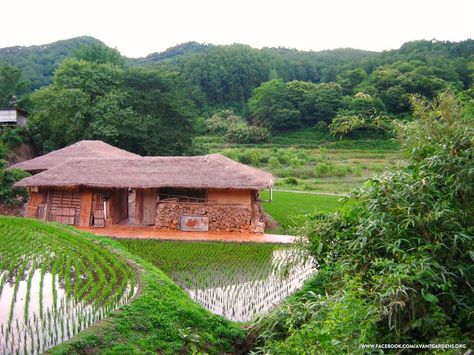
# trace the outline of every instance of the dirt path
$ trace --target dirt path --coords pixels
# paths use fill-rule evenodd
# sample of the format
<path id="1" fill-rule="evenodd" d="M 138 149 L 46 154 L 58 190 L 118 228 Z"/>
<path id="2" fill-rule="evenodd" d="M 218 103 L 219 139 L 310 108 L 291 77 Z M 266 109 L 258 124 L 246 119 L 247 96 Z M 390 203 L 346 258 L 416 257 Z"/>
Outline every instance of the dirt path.
<path id="1" fill-rule="evenodd" d="M 240 243 L 244 242 L 259 243 L 278 243 L 291 244 L 295 239 L 295 237 L 287 235 L 264 234 L 252 233 L 222 232 L 193 232 L 171 231 L 165 231 L 157 229 L 152 226 L 140 226 L 118 225 L 115 225 L 104 228 L 84 227 L 75 227 L 79 230 L 89 232 L 99 236 L 105 236 L 122 239 L 151 239 L 164 240 L 187 241 L 207 241 L 230 242 L 236 242 Z"/>
<path id="2" fill-rule="evenodd" d="M 322 195 L 340 196 L 344 196 L 346 194 L 338 193 L 321 192 L 311 191 L 292 190 L 282 189 L 273 189 L 274 192 L 279 192 L 298 193 L 303 194 Z"/>

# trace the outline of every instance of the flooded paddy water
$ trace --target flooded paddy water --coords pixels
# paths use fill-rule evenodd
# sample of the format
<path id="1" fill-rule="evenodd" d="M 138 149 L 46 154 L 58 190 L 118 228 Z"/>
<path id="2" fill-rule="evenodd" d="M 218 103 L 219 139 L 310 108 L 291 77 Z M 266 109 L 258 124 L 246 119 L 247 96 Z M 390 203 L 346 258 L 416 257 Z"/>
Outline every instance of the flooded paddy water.
<path id="1" fill-rule="evenodd" d="M 306 279 L 313 275 L 316 271 L 313 259 L 302 255 L 293 249 L 274 250 L 271 260 L 264 267 L 260 266 L 253 271 L 247 264 L 248 268 L 244 274 L 236 273 L 232 274 L 216 271 L 206 278 L 202 278 L 197 275 L 193 278 L 190 274 L 175 273 L 171 275 L 174 280 L 188 292 L 192 299 L 199 303 L 214 313 L 221 315 L 230 320 L 242 322 L 252 321 L 253 316 L 267 312 L 285 298 L 300 288 Z M 250 271 L 253 277 L 247 277 Z"/>
<path id="2" fill-rule="evenodd" d="M 44 229 L 35 228 L 35 223 L 28 221 L 31 225 L 20 222 L 16 225 L 0 223 L 0 354 L 33 354 L 40 353 L 68 339 L 102 319 L 111 311 L 130 300 L 137 288 L 133 270 L 117 256 L 89 240 L 61 227 L 49 226 Z"/>
<path id="3" fill-rule="evenodd" d="M 251 321 L 255 316 L 267 312 L 277 304 L 300 288 L 304 282 L 317 271 L 315 260 L 304 251 L 291 246 L 243 243 L 203 243 L 169 242 L 146 240 L 124 240 L 120 242 L 131 251 L 152 262 L 165 272 L 197 302 L 214 313 L 221 315 L 230 320 L 242 322 Z"/>

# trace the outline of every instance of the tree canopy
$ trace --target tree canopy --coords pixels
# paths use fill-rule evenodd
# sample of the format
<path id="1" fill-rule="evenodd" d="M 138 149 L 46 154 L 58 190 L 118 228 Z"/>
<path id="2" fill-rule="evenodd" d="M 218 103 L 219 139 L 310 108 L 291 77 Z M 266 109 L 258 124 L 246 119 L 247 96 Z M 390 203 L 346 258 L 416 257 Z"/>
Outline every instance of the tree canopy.
<path id="1" fill-rule="evenodd" d="M 126 69 L 113 63 L 102 63 L 73 59 L 68 59 L 62 63 L 56 72 L 52 84 L 32 94 L 35 111 L 31 120 L 33 135 L 46 150 L 56 149 L 83 139 L 100 139 L 122 148 L 144 155 L 157 155 L 182 154 L 190 148 L 193 129 L 191 114 L 193 105 L 185 97 L 178 84 L 179 79 L 174 75 L 159 69 L 130 68 Z"/>

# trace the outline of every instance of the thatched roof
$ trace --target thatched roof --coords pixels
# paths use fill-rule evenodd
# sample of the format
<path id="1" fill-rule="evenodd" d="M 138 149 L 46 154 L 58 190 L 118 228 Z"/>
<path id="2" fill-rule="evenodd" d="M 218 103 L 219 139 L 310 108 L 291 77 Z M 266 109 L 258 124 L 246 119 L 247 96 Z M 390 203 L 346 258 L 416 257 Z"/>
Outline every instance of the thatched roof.
<path id="1" fill-rule="evenodd" d="M 184 157 L 141 157 L 133 159 L 72 159 L 61 165 L 56 166 L 39 174 L 24 179 L 16 183 L 15 187 L 62 187 L 66 188 L 75 187 L 108 188 L 155 188 L 166 187 L 199 188 L 261 189 L 273 187 L 274 178 L 271 174 L 258 169 L 241 164 L 219 154 L 211 154 L 206 156 Z"/>
<path id="2" fill-rule="evenodd" d="M 31 172 L 37 172 L 47 170 L 55 166 L 65 163 L 68 159 L 77 158 L 135 158 L 140 156 L 135 154 L 118 148 L 101 141 L 95 140 L 83 140 L 66 147 L 36 158 L 18 163 L 11 166 L 10 168 L 16 168 L 25 170 Z"/>

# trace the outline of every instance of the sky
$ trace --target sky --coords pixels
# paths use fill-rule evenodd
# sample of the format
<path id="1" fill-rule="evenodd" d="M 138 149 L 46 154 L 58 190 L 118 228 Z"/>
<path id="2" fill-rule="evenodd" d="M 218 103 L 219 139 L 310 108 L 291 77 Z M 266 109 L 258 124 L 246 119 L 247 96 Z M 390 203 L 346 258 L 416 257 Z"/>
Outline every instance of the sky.
<path id="1" fill-rule="evenodd" d="M 273 0 L 81 0 L 10 0 L 2 4 L 2 18 L 0 22 L 0 47 L 43 44 L 84 35 L 95 37 L 129 57 L 140 57 L 155 52 L 159 52 L 180 43 L 191 41 L 219 44 L 244 43 L 256 48 L 277 46 L 307 50 L 319 50 L 346 47 L 378 51 L 399 48 L 404 42 L 421 39 L 430 39 L 457 41 L 474 38 L 474 0 L 291 0 L 285 1 Z"/>

